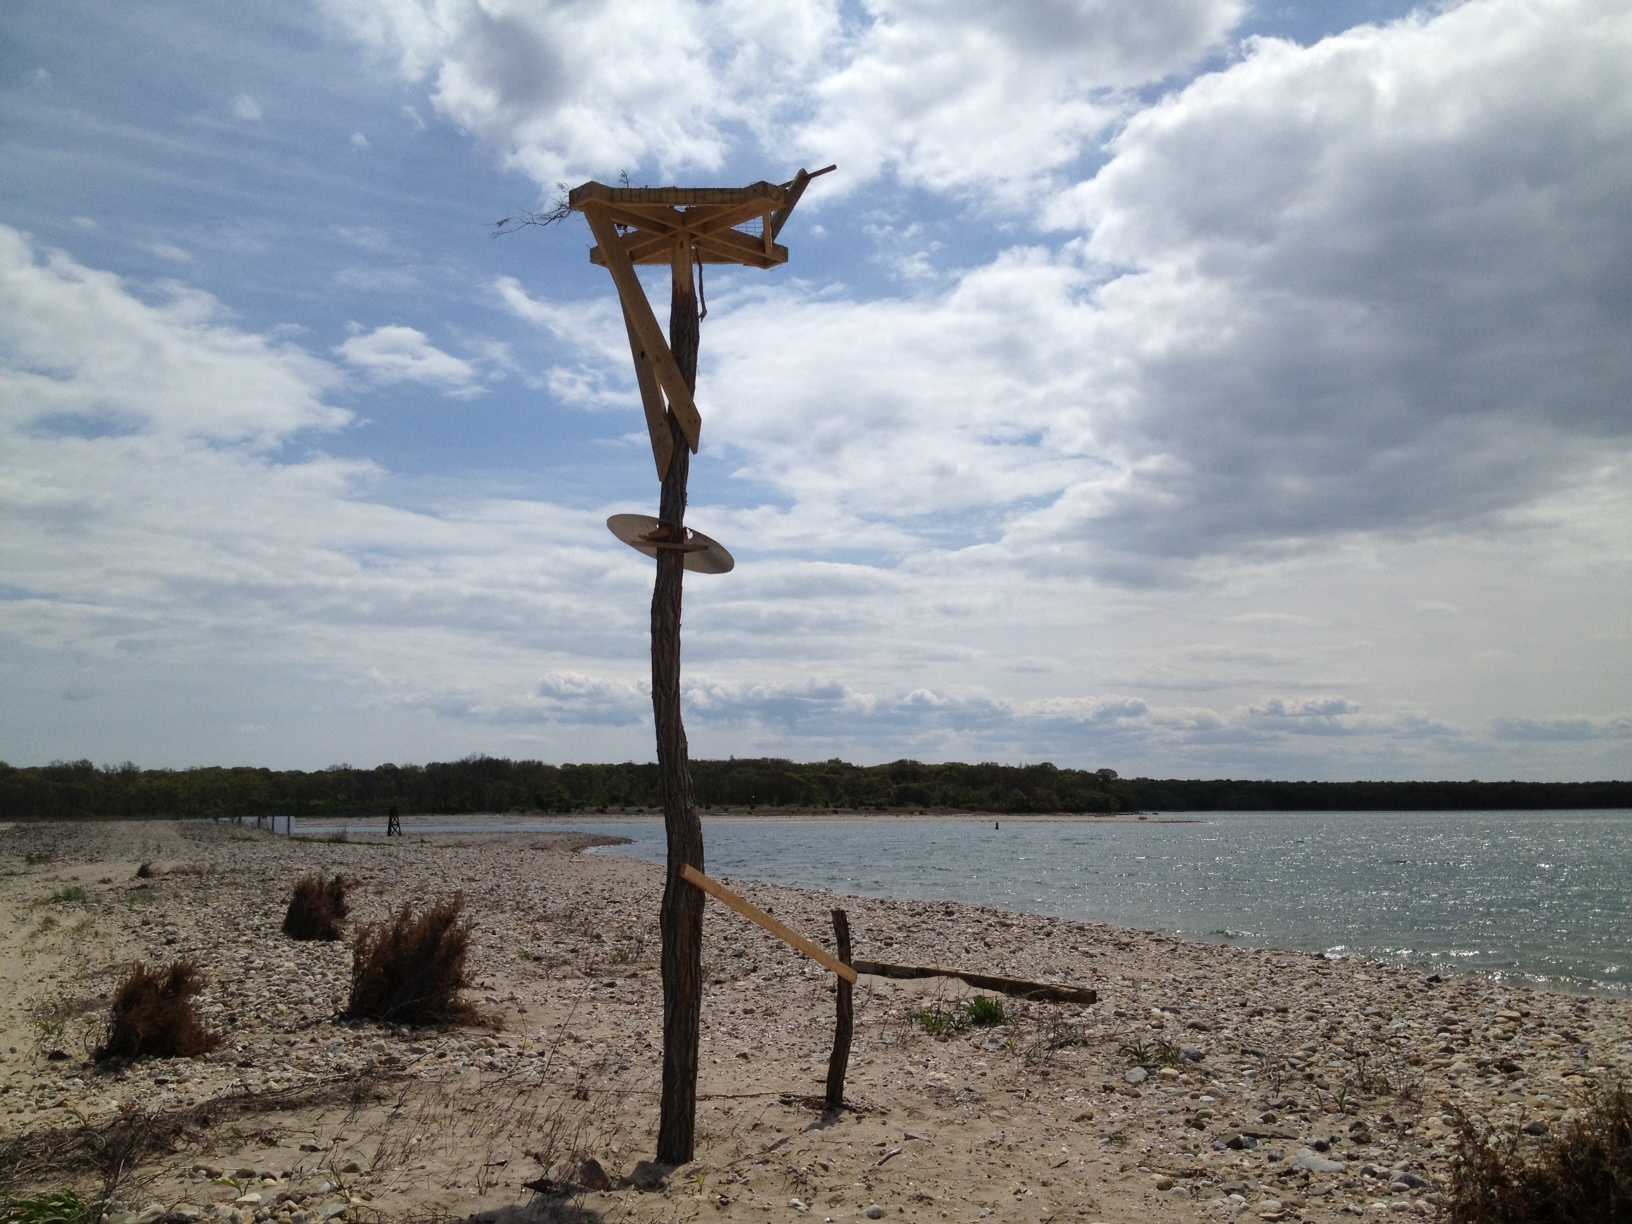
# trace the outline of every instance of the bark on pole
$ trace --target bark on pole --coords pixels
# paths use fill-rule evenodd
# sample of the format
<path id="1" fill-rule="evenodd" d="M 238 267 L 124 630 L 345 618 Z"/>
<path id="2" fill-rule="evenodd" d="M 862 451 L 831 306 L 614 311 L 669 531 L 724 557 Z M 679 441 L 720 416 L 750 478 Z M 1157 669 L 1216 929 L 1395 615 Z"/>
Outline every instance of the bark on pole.
<path id="1" fill-rule="evenodd" d="M 835 1035 L 826 1084 L 825 1104 L 828 1110 L 842 1109 L 844 1102 L 844 1088 L 853 1037 L 853 986 L 843 977 L 835 976 L 837 988 Z M 834 929 L 838 960 L 851 965 L 851 943 L 846 910 L 834 908 L 831 913 Z"/>
<path id="2" fill-rule="evenodd" d="M 681 1165 L 693 1159 L 702 980 L 701 950 L 704 892 L 681 878 L 680 869 L 686 863 L 704 872 L 702 831 L 694 800 L 680 696 L 683 551 L 659 548 L 651 614 L 652 656 L 652 692 L 658 766 L 662 785 L 667 843 L 667 877 L 661 911 L 661 970 L 664 999 L 664 1053 L 657 1161 Z M 695 391 L 699 327 L 690 245 L 673 248 L 670 347 L 689 388 Z M 680 526 L 685 516 L 690 449 L 672 413 L 666 417 L 675 446 L 670 468 L 662 484 L 659 519 Z"/>

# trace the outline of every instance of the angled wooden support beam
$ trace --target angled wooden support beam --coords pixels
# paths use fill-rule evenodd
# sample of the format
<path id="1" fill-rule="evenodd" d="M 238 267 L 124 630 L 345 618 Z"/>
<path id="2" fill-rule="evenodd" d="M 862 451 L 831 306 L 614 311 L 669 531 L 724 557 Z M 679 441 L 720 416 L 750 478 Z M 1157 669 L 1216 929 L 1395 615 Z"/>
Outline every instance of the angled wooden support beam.
<path id="1" fill-rule="evenodd" d="M 666 478 L 674 453 L 674 443 L 660 386 L 657 379 L 654 366 L 636 330 L 626 305 L 623 312 L 632 353 L 636 377 L 643 404 L 659 480 Z"/>
<path id="2" fill-rule="evenodd" d="M 598 243 L 628 316 L 652 364 L 655 375 L 693 453 L 697 451 L 700 439 L 701 418 L 685 379 L 668 345 L 613 222 L 607 211 L 596 202 L 588 202 L 581 207 Z"/>
<path id="3" fill-rule="evenodd" d="M 856 981 L 858 971 L 758 908 L 728 888 L 687 864 L 682 866 L 680 874 L 686 880 L 760 926 L 796 950 L 802 953 L 851 984 Z"/>
<path id="4" fill-rule="evenodd" d="M 770 234 L 773 239 L 778 236 L 810 181 L 837 169 L 837 165 L 830 165 L 815 172 L 808 172 L 801 168 L 793 179 L 785 187 L 785 197 L 780 207 L 771 214 Z"/>

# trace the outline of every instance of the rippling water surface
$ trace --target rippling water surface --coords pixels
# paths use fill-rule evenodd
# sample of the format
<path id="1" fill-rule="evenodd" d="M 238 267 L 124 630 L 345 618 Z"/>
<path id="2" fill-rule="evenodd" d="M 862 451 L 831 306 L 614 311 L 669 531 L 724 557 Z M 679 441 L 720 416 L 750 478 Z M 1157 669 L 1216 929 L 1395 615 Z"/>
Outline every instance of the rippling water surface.
<path id="1" fill-rule="evenodd" d="M 709 873 L 884 897 L 943 899 L 1175 932 L 1204 939 L 1369 957 L 1503 977 L 1558 989 L 1632 995 L 1632 811 L 1578 812 L 1284 813 L 1206 814 L 1195 823 L 1001 821 L 871 819 L 852 822 L 704 821 Z M 574 828 L 632 836 L 635 844 L 603 850 L 662 861 L 664 832 L 658 823 L 573 824 Z"/>

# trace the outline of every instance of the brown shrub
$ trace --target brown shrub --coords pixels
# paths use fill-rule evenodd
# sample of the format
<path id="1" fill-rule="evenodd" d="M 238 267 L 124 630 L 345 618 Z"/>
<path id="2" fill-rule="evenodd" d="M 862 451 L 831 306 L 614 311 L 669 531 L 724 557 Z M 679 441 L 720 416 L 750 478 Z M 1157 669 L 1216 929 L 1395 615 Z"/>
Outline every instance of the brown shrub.
<path id="1" fill-rule="evenodd" d="M 457 895 L 451 900 L 437 903 L 416 918 L 407 903 L 387 922 L 367 925 L 358 932 L 354 949 L 350 1000 L 346 1014 L 351 1017 L 419 1024 L 448 1024 L 476 1019 L 476 1009 L 458 995 L 472 981 L 464 967 L 472 925 L 463 915 L 463 895 Z"/>
<path id="2" fill-rule="evenodd" d="M 138 961 L 114 994 L 104 1041 L 93 1053 L 98 1062 L 114 1057 L 156 1056 L 161 1057 L 193 1057 L 214 1049 L 221 1039 L 201 1027 L 191 1001 L 204 987 L 204 978 L 192 960 L 174 962 L 167 970 L 150 969 Z"/>
<path id="3" fill-rule="evenodd" d="M 346 893 L 352 882 L 340 873 L 328 879 L 317 873 L 303 878 L 295 885 L 282 925 L 283 933 L 298 941 L 334 941 L 341 938 L 340 922 L 350 913 Z"/>
<path id="4" fill-rule="evenodd" d="M 1520 1151 L 1520 1137 L 1516 1132 L 1501 1138 L 1490 1132 L 1481 1134 L 1464 1114 L 1456 1118 L 1460 1141 L 1445 1212 L 1449 1224 L 1607 1224 L 1632 1220 L 1632 1093 L 1622 1084 L 1600 1091 L 1580 1117 L 1528 1157 Z"/>
<path id="5" fill-rule="evenodd" d="M 154 878 L 158 873 L 157 869 L 154 863 L 150 862 L 142 862 L 136 872 L 136 878 L 143 879 Z"/>

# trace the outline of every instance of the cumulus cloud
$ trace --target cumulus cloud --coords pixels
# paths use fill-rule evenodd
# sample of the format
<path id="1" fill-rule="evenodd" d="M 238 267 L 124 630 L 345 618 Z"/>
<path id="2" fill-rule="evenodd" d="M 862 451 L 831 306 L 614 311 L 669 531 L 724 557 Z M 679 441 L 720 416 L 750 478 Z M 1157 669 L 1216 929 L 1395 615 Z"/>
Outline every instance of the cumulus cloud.
<path id="1" fill-rule="evenodd" d="M 874 0 L 849 12 L 833 0 L 711 5 L 634 0 L 590 6 L 460 0 L 329 0 L 327 8 L 356 38 L 393 60 L 407 79 L 428 82 L 437 108 L 543 184 L 652 166 L 659 176 L 718 169 L 738 147 L 782 156 L 791 142 L 810 158 L 845 163 L 849 187 L 888 171 L 930 189 L 991 190 L 1013 197 L 1080 155 L 1087 141 L 1127 108 L 1126 90 L 1170 75 L 1215 47 L 1245 9 L 1241 0 L 1159 0 L 1135 6 L 1088 0 L 1025 6 Z"/>
<path id="2" fill-rule="evenodd" d="M 479 371 L 472 363 L 448 354 L 431 343 L 425 334 L 413 328 L 400 325 L 383 325 L 369 332 L 360 331 L 335 347 L 334 352 L 375 382 L 388 385 L 409 382 L 432 386 L 454 396 L 470 396 L 481 392 Z"/>
<path id="3" fill-rule="evenodd" d="M 1496 733 L 1502 740 L 1527 742 L 1625 740 L 1632 739 L 1632 713 L 1623 712 L 1603 717 L 1572 716 L 1543 718 L 1506 718 L 1494 720 L 1493 726 Z"/>
<path id="4" fill-rule="evenodd" d="M 612 609 L 582 603 L 586 590 L 627 596 L 636 576 L 608 565 L 600 517 L 540 503 L 472 498 L 434 513 L 393 507 L 374 495 L 385 473 L 367 461 L 337 459 L 309 447 L 352 419 L 323 400 L 341 378 L 331 365 L 225 324 L 207 295 L 173 289 L 159 305 L 143 302 L 122 281 L 57 254 L 36 252 L 22 234 L 0 227 L 0 439 L 8 459 L 0 490 L 0 567 L 6 575 L 5 635 L 13 658 L 37 658 L 43 676 L 82 666 L 105 678 L 144 658 L 230 675 L 270 666 L 324 683 L 357 683 L 362 701 L 426 710 L 486 669 L 511 676 L 569 642 L 597 657 L 627 652 L 604 646 L 620 619 Z M 542 574 L 535 557 L 547 547 L 552 565 Z"/>
<path id="5" fill-rule="evenodd" d="M 1244 11 L 1245 4 L 1196 0 L 1129 5 L 1088 0 L 1032 5 L 926 0 L 875 0 L 835 69 L 814 84 L 815 114 L 798 128 L 799 141 L 814 155 L 841 163 L 849 186 L 889 171 L 914 186 L 935 191 L 999 193 L 1004 203 L 1018 203 L 1083 153 L 1089 141 L 1129 109 L 1125 90 L 1184 69 L 1219 43 Z"/>
<path id="6" fill-rule="evenodd" d="M 343 428 L 351 414 L 324 403 L 322 395 L 338 381 L 332 368 L 297 349 L 239 331 L 223 323 L 218 303 L 207 295 L 176 284 L 162 285 L 162 304 L 143 303 L 116 276 L 80 265 L 60 253 L 37 252 L 19 231 L 0 226 L 0 348 L 9 358 L 0 367 L 0 417 L 10 429 L 60 434 L 132 432 L 171 443 L 194 437 L 271 448 L 300 431 Z"/>
<path id="7" fill-rule="evenodd" d="M 1307 48 L 1270 41 L 1136 116 L 1116 140 L 1110 162 L 1054 206 L 1062 244 L 1015 248 L 961 275 L 945 293 L 869 301 L 836 294 L 765 289 L 718 295 L 704 334 L 704 413 L 749 476 L 821 515 L 911 518 L 969 544 L 1001 539 L 1011 551 L 1144 583 L 1209 555 L 1259 556 L 1329 544 L 1354 533 L 1486 530 L 1565 490 L 1617 481 L 1631 442 L 1632 308 L 1620 287 L 1632 278 L 1632 233 L 1622 207 L 1632 176 L 1632 17 L 1592 3 L 1492 1 L 1382 27 L 1366 27 Z"/>

